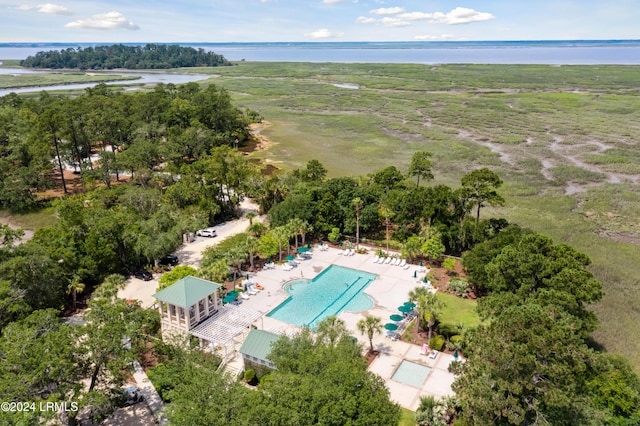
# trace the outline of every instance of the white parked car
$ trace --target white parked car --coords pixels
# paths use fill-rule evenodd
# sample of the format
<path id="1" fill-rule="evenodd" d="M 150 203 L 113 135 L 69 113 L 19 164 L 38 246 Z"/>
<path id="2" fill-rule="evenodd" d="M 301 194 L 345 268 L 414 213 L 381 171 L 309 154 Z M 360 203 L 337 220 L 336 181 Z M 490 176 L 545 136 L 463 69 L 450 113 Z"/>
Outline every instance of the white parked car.
<path id="1" fill-rule="evenodd" d="M 216 237 L 216 230 L 212 228 L 205 228 L 207 229 L 202 229 L 197 231 L 196 234 L 197 236 L 208 237 Z"/>

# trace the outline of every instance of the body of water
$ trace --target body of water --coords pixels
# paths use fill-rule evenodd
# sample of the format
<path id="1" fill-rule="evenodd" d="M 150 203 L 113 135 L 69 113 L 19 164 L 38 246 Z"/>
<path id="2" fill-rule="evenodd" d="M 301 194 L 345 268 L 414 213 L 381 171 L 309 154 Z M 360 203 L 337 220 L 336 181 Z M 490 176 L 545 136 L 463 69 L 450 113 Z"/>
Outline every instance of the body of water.
<path id="1" fill-rule="evenodd" d="M 285 284 L 285 290 L 290 294 L 289 298 L 269 313 L 267 316 L 299 326 L 306 326 L 314 329 L 317 324 L 329 316 L 338 315 L 344 311 L 360 312 L 369 309 L 373 306 L 373 300 L 362 291 L 378 276 L 374 274 L 332 264 L 312 280 L 298 279 Z"/>
<path id="2" fill-rule="evenodd" d="M 186 42 L 168 43 L 195 47 L 221 54 L 231 61 L 338 62 L 351 63 L 407 63 L 430 64 L 459 63 L 490 64 L 640 64 L 640 40 L 574 40 L 572 41 L 488 41 L 466 42 L 453 41 L 449 42 L 324 42 L 260 43 L 190 43 Z M 0 59 L 23 59 L 40 51 L 56 50 L 99 45 L 95 43 L 0 43 Z M 139 45 L 142 43 L 122 43 L 128 45 Z M 114 43 L 100 43 L 100 45 L 109 45 Z"/>

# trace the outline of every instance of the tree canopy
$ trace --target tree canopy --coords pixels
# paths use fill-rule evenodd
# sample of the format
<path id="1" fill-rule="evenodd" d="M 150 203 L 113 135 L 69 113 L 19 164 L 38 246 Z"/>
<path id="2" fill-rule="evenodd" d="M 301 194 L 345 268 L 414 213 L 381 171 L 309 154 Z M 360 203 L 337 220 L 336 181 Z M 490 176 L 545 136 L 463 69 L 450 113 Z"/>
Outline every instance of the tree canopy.
<path id="1" fill-rule="evenodd" d="M 196 67 L 230 65 L 228 61 L 221 55 L 206 51 L 201 48 L 186 47 L 177 45 L 157 44 L 147 44 L 143 46 L 134 46 L 118 44 L 108 46 L 80 47 L 60 50 L 42 51 L 19 62 L 21 66 L 32 68 L 73 69 L 116 69 L 120 68 L 129 69 L 161 69 L 185 67 Z"/>

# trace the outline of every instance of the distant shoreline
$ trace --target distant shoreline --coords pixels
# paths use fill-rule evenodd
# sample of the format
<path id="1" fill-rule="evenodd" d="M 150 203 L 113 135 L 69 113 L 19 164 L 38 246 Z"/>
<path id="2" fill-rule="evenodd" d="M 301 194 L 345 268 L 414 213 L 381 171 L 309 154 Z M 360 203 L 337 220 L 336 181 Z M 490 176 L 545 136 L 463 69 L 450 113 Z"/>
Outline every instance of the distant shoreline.
<path id="1" fill-rule="evenodd" d="M 229 61 L 275 62 L 380 63 L 447 64 L 536 64 L 559 65 L 640 65 L 640 40 L 630 39 L 626 40 L 519 40 L 497 41 L 425 41 L 347 42 L 343 41 L 301 42 L 160 42 L 156 44 L 176 44 L 186 47 L 199 48 L 222 55 Z M 114 43 L 72 42 L 39 43 L 35 42 L 17 42 L 13 43 L 0 43 L 0 59 L 19 60 L 43 51 L 93 47 Z M 123 42 L 119 44 L 130 46 L 146 45 L 142 42 Z"/>

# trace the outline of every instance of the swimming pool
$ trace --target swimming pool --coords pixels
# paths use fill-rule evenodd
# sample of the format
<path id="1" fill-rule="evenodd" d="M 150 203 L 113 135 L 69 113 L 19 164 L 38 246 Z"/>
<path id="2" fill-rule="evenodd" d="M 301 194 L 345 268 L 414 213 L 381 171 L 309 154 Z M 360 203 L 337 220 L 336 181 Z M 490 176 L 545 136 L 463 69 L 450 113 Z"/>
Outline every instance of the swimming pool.
<path id="1" fill-rule="evenodd" d="M 421 388 L 428 375 L 431 370 L 431 368 L 420 364 L 405 360 L 403 360 L 398 367 L 392 376 L 392 380 L 407 384 L 414 387 Z"/>
<path id="2" fill-rule="evenodd" d="M 291 296 L 271 311 L 267 316 L 295 325 L 315 328 L 319 322 L 331 315 L 337 315 L 343 311 L 350 311 L 357 312 L 369 309 L 374 305 L 373 300 L 367 295 L 361 292 L 378 276 L 371 273 L 335 265 L 331 265 L 312 280 L 300 279 L 294 280 L 285 284 L 284 288 Z"/>

